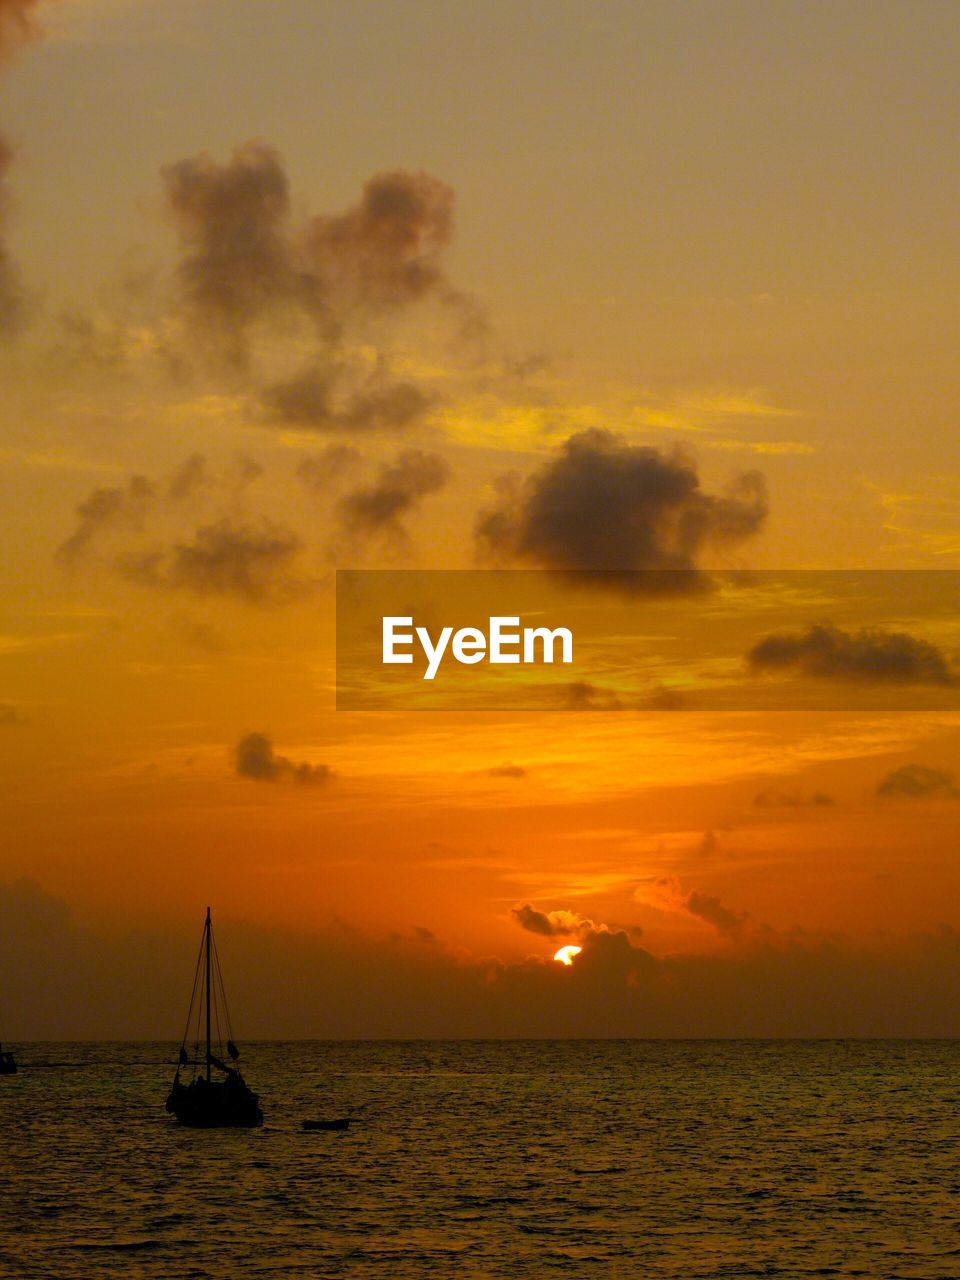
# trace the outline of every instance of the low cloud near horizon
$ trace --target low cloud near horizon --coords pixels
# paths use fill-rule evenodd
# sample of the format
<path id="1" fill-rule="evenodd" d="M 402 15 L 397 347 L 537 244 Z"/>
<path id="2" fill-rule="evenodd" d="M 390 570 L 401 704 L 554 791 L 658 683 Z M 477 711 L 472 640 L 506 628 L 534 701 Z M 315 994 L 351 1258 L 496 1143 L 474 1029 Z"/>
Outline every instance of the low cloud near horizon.
<path id="1" fill-rule="evenodd" d="M 617 928 L 585 935 L 582 953 L 568 969 L 540 956 L 511 962 L 463 956 L 419 926 L 381 938 L 365 935 L 331 914 L 312 935 L 229 918 L 216 919 L 218 943 L 238 1040 L 290 1038 L 845 1037 L 954 1037 L 960 1013 L 960 931 L 946 926 L 925 934 L 880 942 L 870 948 L 810 935 L 727 944 L 718 952 L 655 957 Z M 11 1040 L 123 1038 L 176 1040 L 182 1029 L 199 929 L 180 923 L 138 934 L 125 925 L 95 930 L 77 925 L 67 904 L 28 880 L 0 886 L 0 965 L 4 974 L 4 1019 Z"/>

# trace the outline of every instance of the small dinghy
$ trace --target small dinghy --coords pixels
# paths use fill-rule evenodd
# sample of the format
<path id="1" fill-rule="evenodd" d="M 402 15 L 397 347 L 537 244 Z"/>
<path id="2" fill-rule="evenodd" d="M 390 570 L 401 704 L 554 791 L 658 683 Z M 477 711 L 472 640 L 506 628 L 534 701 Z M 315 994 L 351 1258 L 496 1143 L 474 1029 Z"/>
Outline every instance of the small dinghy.
<path id="1" fill-rule="evenodd" d="M 221 1031 L 226 1030 L 226 1053 L 232 1064 L 238 1061 L 239 1051 L 233 1040 L 219 962 L 213 937 L 210 910 L 208 906 L 186 1028 L 179 1052 L 179 1060 L 174 1081 L 165 1108 L 183 1125 L 199 1128 L 260 1126 L 264 1120 L 258 1097 L 245 1083 L 238 1067 L 225 1063 Z M 190 1053 L 187 1048 L 192 1026 L 196 1029 Z M 192 1069 L 189 1081 L 185 1083 L 180 1075 Z M 201 1024 L 205 1032 L 201 1040 Z"/>
<path id="2" fill-rule="evenodd" d="M 343 1131 L 349 1128 L 351 1121 L 349 1117 L 326 1120 L 304 1120 L 301 1125 L 305 1131 Z"/>

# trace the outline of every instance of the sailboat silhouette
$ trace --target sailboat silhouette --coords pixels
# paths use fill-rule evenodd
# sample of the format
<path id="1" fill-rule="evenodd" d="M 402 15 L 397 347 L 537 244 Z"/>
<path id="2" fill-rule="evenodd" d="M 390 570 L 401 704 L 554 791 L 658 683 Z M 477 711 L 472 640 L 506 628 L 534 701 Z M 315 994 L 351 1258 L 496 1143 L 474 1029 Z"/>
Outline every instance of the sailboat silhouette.
<path id="1" fill-rule="evenodd" d="M 224 1063 L 221 1016 L 226 1030 L 226 1053 L 233 1064 L 239 1059 L 239 1051 L 233 1039 L 219 961 L 213 937 L 210 907 L 206 915 L 186 1026 L 180 1048 L 176 1074 L 165 1107 L 182 1124 L 194 1127 L 257 1127 L 264 1121 L 258 1097 L 245 1083 L 238 1067 Z M 192 1076 L 188 1083 L 183 1082 L 180 1074 L 192 1067 Z M 191 1056 L 188 1047 L 191 1027 L 195 1027 Z M 220 1053 L 212 1052 L 215 1042 Z"/>

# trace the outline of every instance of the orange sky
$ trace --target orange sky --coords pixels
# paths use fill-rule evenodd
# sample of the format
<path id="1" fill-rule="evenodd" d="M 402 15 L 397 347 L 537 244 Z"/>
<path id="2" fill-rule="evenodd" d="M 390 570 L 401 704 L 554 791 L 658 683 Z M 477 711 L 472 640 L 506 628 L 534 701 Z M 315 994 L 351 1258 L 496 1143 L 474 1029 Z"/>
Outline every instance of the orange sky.
<path id="1" fill-rule="evenodd" d="M 957 11 L 941 4 L 646 3 L 339 6 L 311 1 L 66 0 L 38 6 L 1 2 L 0 128 L 7 147 L 0 228 L 0 487 L 7 551 L 0 566 L 0 907 L 3 1016 L 21 1033 L 174 1034 L 117 991 L 112 974 L 124 962 L 187 971 L 203 905 L 213 902 L 255 1034 L 522 1034 L 637 1034 L 917 1030 L 907 993 L 922 971 L 930 1030 L 949 1031 L 954 1014 L 960 716 L 945 704 L 911 700 L 912 711 L 782 711 L 336 712 L 332 581 L 336 568 L 960 568 L 956 252 Z M 960 651 L 950 609 L 920 629 L 907 601 L 881 625 L 935 649 L 951 693 Z M 76 955 L 82 990 L 58 989 L 51 969 L 33 1006 L 25 991 L 42 957 Z M 800 603 L 789 626 L 834 622 L 850 636 L 877 618 Z M 325 955 L 338 983 L 365 974 L 351 1002 L 322 980 Z M 284 946 L 309 977 L 282 992 Z M 570 971 L 551 964 L 557 946 L 585 945 Z M 902 687 L 929 684 L 912 649 Z M 772 996 L 790 990 L 794 1022 Z M 12 21 L 36 10 L 32 33 Z"/>

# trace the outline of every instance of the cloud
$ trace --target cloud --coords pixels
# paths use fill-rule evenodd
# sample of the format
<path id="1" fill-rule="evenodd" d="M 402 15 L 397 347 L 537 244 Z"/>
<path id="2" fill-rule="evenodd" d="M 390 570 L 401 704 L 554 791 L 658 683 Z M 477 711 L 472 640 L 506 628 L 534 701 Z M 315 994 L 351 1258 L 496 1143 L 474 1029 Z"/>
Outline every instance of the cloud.
<path id="1" fill-rule="evenodd" d="M 528 770 L 519 765 L 511 763 L 504 763 L 504 764 L 492 767 L 486 771 L 488 777 L 503 778 L 520 780 L 529 777 Z"/>
<path id="2" fill-rule="evenodd" d="M 347 295 L 349 300 L 367 307 L 398 307 L 449 287 L 440 262 L 440 253 L 449 244 L 453 231 L 454 193 L 449 186 L 425 173 L 395 170 L 374 175 L 365 183 L 359 204 L 340 215 L 314 217 L 303 232 L 305 256 L 317 278 L 329 280 L 333 288 Z"/>
<path id="3" fill-rule="evenodd" d="M 747 914 L 735 912 L 722 903 L 718 897 L 696 890 L 684 891 L 678 881 L 670 876 L 662 876 L 639 884 L 634 894 L 637 901 L 663 911 L 684 913 L 710 924 L 722 935 L 728 937 L 738 936 L 748 921 Z"/>
<path id="4" fill-rule="evenodd" d="M 13 159 L 13 151 L 6 139 L 0 134 L 0 337 L 12 337 L 22 329 L 27 314 L 28 301 L 19 270 L 7 246 L 3 235 L 9 198 L 6 187 L 6 175 Z"/>
<path id="5" fill-rule="evenodd" d="M 559 937 L 580 936 L 593 932 L 602 927 L 575 912 L 564 910 L 542 912 L 528 903 L 511 908 L 510 915 L 526 931 L 549 938 Z"/>
<path id="6" fill-rule="evenodd" d="M 313 765 L 306 762 L 296 763 L 284 756 L 276 754 L 271 741 L 267 735 L 253 731 L 239 740 L 234 750 L 235 770 L 238 776 L 259 781 L 273 782 L 289 779 L 303 785 L 323 785 L 333 778 L 333 771 L 325 764 Z"/>
<path id="7" fill-rule="evenodd" d="M 13 337 L 21 330 L 26 320 L 29 308 L 29 298 L 23 286 L 19 270 L 8 249 L 4 236 L 6 220 L 10 199 L 6 184 L 6 176 L 14 155 L 13 148 L 5 137 L 0 133 L 0 337 Z M 4 65 L 26 45 L 39 37 L 40 32 L 33 18 L 39 0 L 0 0 L 0 66 Z"/>
<path id="8" fill-rule="evenodd" d="M 321 432 L 362 433 L 406 429 L 418 421 L 432 403 L 431 398 L 409 381 L 391 379 L 383 366 L 377 368 L 355 389 L 345 392 L 339 389 L 347 374 L 344 366 L 319 367 L 314 365 L 304 369 L 290 378 L 266 388 L 261 395 L 262 403 L 271 417 L 289 426 Z"/>
<path id="9" fill-rule="evenodd" d="M 960 1019 L 960 932 L 947 926 L 915 937 L 879 940 L 867 945 L 800 935 L 784 940 L 745 937 L 718 952 L 653 956 L 618 929 L 586 935 L 574 964 L 566 969 L 546 957 L 513 962 L 469 958 L 438 940 L 429 945 L 413 927 L 406 936 L 373 937 L 328 916 L 309 931 L 280 929 L 218 915 L 218 942 L 229 961 L 228 990 L 249 1038 L 369 1039 L 798 1037 L 803 1038 L 951 1038 Z M 170 1039 L 182 1029 L 183 967 L 195 950 L 200 922 L 167 920 L 144 932 L 119 919 L 107 930 L 84 929 L 76 923 L 67 904 L 31 882 L 0 885 L 0 971 L 4 972 L 5 1020 L 23 1040 Z M 248 1068 L 255 1076 L 256 1048 L 247 1041 Z"/>
<path id="10" fill-rule="evenodd" d="M 98 487 L 76 508 L 77 526 L 73 533 L 59 546 L 55 554 L 57 559 L 66 566 L 73 566 L 86 551 L 102 529 L 122 523 L 138 525 L 156 498 L 155 486 L 143 475 L 132 475 L 124 486 Z"/>
<path id="11" fill-rule="evenodd" d="M 223 518 L 196 530 L 192 542 L 178 543 L 169 549 L 125 553 L 118 557 L 116 565 L 123 576 L 140 585 L 159 589 L 184 590 L 200 596 L 234 596 L 252 603 L 281 603 L 302 594 L 303 584 L 290 572 L 303 544 L 295 534 L 266 520 L 256 525 L 242 524 Z"/>
<path id="12" fill-rule="evenodd" d="M 344 445 L 330 445 L 319 454 L 303 459 L 298 465 L 296 473 L 299 479 L 314 493 L 324 493 L 328 491 L 332 483 L 357 465 L 361 459 L 361 454 L 354 448 Z"/>
<path id="13" fill-rule="evenodd" d="M 57 315 L 57 323 L 63 339 L 52 348 L 57 359 L 69 362 L 76 361 L 103 369 L 117 369 L 124 361 L 126 354 L 124 329 L 118 321 L 87 312 L 75 307 L 66 307 Z"/>
<path id="14" fill-rule="evenodd" d="M 559 687 L 558 694 L 564 709 L 570 710 L 617 711 L 626 709 L 656 711 L 674 711 L 687 707 L 687 698 L 680 692 L 664 686 L 657 686 L 646 694 L 628 696 L 613 689 L 603 687 L 581 679 Z"/>
<path id="15" fill-rule="evenodd" d="M 422 172 L 391 171 L 375 174 L 364 185 L 359 203 L 339 214 L 319 215 L 295 223 L 291 216 L 289 182 L 279 151 L 260 139 L 237 146 L 222 164 L 206 153 L 182 159 L 161 169 L 167 215 L 179 237 L 181 253 L 177 274 L 182 315 L 194 347 L 240 371 L 250 369 L 256 325 L 279 322 L 289 334 L 291 321 L 306 322 L 317 352 L 297 375 L 272 382 L 260 395 L 269 415 L 286 424 L 317 430 L 366 430 L 405 426 L 421 415 L 428 400 L 415 385 L 376 374 L 369 386 L 350 387 L 345 353 L 370 341 L 368 317 L 394 315 L 431 297 L 454 316 L 462 332 L 477 327 L 477 305 L 450 285 L 441 258 L 452 237 L 454 194 L 446 184 Z"/>
<path id="16" fill-rule="evenodd" d="M 685 898 L 685 909 L 692 915 L 714 926 L 719 933 L 730 936 L 737 933 L 747 917 L 737 914 L 722 904 L 718 897 L 692 890 Z"/>
<path id="17" fill-rule="evenodd" d="M 221 165 L 205 154 L 177 161 L 161 170 L 169 217 L 178 231 L 184 252 L 177 274 L 193 326 L 232 364 L 242 366 L 247 362 L 246 333 L 249 326 L 276 307 L 299 296 L 303 283 L 292 264 L 286 226 L 289 213 L 288 181 L 277 150 L 262 141 L 250 141 L 236 148 L 228 162 Z"/>
<path id="18" fill-rule="evenodd" d="M 955 798 L 960 797 L 960 790 L 953 775 L 945 771 L 918 764 L 910 764 L 895 769 L 878 783 L 874 793 L 881 797 L 905 797 L 918 798 L 936 796 Z"/>
<path id="19" fill-rule="evenodd" d="M 623 710 L 625 705 L 620 696 L 614 691 L 606 689 L 583 680 L 570 682 L 562 687 L 559 692 L 566 709 L 573 710 Z"/>
<path id="20" fill-rule="evenodd" d="M 893 632 L 878 628 L 866 628 L 854 633 L 829 624 L 818 624 L 800 632 L 769 635 L 755 644 L 746 657 L 754 671 L 793 671 L 806 677 L 864 683 L 953 686 L 957 681 L 943 653 L 931 643 L 902 632 Z"/>
<path id="21" fill-rule="evenodd" d="M 713 830 L 708 830 L 704 832 L 697 848 L 697 853 L 703 857 L 713 857 L 721 852 L 721 843 L 719 838 Z"/>
<path id="22" fill-rule="evenodd" d="M 626 931 L 602 927 L 580 934 L 582 952 L 573 959 L 572 968 L 576 970 L 577 978 L 583 980 L 589 987 L 602 989 L 605 984 L 614 984 L 623 991 L 635 990 L 639 979 L 652 976 L 657 970 L 657 961 L 649 951 L 632 943 Z"/>
<path id="23" fill-rule="evenodd" d="M 155 482 L 141 475 L 131 476 L 124 485 L 95 488 L 76 509 L 77 527 L 56 551 L 57 560 L 72 568 L 87 554 L 94 542 L 110 531 L 143 531 L 148 514 L 159 520 L 181 513 L 184 503 L 202 493 L 209 517 L 188 536 L 168 546 L 145 543 L 142 536 L 112 558 L 112 567 L 128 580 L 151 588 L 188 591 L 201 596 L 233 596 L 259 603 L 283 603 L 303 594 L 309 584 L 294 575 L 294 564 L 303 549 L 299 536 L 267 519 L 219 514 L 237 509 L 243 491 L 264 472 L 259 462 L 240 454 L 220 470 L 211 470 L 203 454 L 189 455 L 166 479 Z"/>
<path id="24" fill-rule="evenodd" d="M 339 503 L 339 514 L 347 530 L 356 534 L 390 533 L 402 535 L 401 518 L 412 512 L 421 500 L 442 488 L 450 474 L 448 465 L 441 457 L 418 450 L 405 450 L 397 455 L 393 462 L 381 467 L 373 483 L 347 494 Z"/>
<path id="25" fill-rule="evenodd" d="M 783 808 L 791 809 L 813 807 L 829 807 L 835 803 L 833 797 L 823 792 L 816 792 L 809 795 L 803 795 L 797 792 L 782 791 L 774 788 L 768 788 L 755 795 L 753 803 L 756 808 L 770 808 L 774 809 Z"/>
<path id="26" fill-rule="evenodd" d="M 175 502 L 183 501 L 191 496 L 209 480 L 206 460 L 203 455 L 193 454 L 183 461 L 174 473 L 169 482 L 167 492 L 169 499 Z"/>
<path id="27" fill-rule="evenodd" d="M 754 471 L 740 476 L 723 496 L 704 493 L 693 461 L 678 451 L 667 453 L 651 447 L 632 445 L 610 431 L 593 428 L 569 436 L 558 455 L 520 484 L 503 481 L 496 503 L 480 514 L 475 530 L 480 549 L 498 562 L 531 564 L 542 568 L 584 572 L 595 576 L 598 585 L 644 589 L 682 589 L 697 585 L 692 573 L 706 547 L 737 545 L 760 529 L 768 513 L 764 478 Z M 622 575 L 638 571 L 655 572 L 658 579 L 626 584 Z"/>

